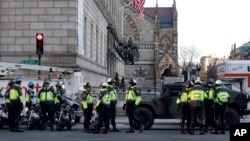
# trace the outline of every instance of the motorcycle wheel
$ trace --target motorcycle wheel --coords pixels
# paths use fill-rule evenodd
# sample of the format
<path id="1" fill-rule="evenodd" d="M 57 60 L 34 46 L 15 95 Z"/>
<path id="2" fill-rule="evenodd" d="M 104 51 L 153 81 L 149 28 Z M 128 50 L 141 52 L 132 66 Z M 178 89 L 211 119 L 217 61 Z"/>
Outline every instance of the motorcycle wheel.
<path id="1" fill-rule="evenodd" d="M 64 126 L 62 121 L 60 121 L 56 123 L 56 130 L 59 131 L 63 130 Z"/>
<path id="2" fill-rule="evenodd" d="M 92 121 L 90 124 L 89 129 L 92 133 L 93 132 L 97 129 L 98 124 L 98 120 L 94 120 L 96 121 Z"/>
<path id="3" fill-rule="evenodd" d="M 32 121 L 33 120 L 29 121 L 28 121 L 27 125 L 27 129 L 30 130 L 34 129 L 35 126 L 34 125 Z"/>

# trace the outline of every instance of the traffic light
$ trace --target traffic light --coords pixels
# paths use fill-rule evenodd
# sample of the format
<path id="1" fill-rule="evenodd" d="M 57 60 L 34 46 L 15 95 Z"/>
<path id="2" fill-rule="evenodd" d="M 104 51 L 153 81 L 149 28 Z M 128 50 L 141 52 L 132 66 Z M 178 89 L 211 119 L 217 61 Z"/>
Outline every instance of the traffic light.
<path id="1" fill-rule="evenodd" d="M 36 54 L 38 55 L 42 55 L 43 53 L 43 41 L 44 37 L 43 33 L 37 33 L 36 36 Z"/>

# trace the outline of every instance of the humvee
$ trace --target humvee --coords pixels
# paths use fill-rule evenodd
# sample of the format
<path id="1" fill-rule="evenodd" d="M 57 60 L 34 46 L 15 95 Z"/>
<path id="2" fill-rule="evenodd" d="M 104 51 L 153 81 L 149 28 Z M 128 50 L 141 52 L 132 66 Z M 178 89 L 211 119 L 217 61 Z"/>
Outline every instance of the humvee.
<path id="1" fill-rule="evenodd" d="M 173 119 L 180 118 L 181 114 L 177 109 L 176 100 L 179 94 L 183 89 L 184 87 L 184 83 L 180 82 L 179 82 L 171 84 L 167 84 L 162 87 L 162 91 L 160 95 L 152 98 L 152 97 L 143 96 L 143 97 L 139 106 L 138 107 L 137 112 L 138 116 L 143 124 L 144 124 L 144 129 L 147 130 L 151 128 L 154 123 L 155 118 L 156 119 Z M 243 115 L 248 115 L 250 110 L 246 108 L 250 99 L 248 94 L 232 90 L 228 88 L 228 86 L 223 88 L 229 92 L 231 99 L 230 97 L 230 102 L 227 109 L 225 113 L 225 118 L 227 127 L 230 125 L 239 123 Z"/>

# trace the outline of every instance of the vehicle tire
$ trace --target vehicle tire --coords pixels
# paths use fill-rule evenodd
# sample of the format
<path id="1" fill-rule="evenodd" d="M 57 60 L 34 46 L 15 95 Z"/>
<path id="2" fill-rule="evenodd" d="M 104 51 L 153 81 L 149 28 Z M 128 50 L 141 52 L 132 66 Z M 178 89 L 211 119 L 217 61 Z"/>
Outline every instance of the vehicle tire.
<path id="1" fill-rule="evenodd" d="M 93 132 L 97 129 L 98 125 L 98 119 L 95 119 L 93 122 L 92 120 L 89 126 L 89 130 L 92 132 Z"/>
<path id="2" fill-rule="evenodd" d="M 149 130 L 152 126 L 154 123 L 154 118 L 152 113 L 149 109 L 142 107 L 140 108 L 138 108 L 137 111 L 137 115 L 141 122 L 144 126 L 144 130 Z M 135 124 L 135 129 L 138 129 L 136 130 L 140 129 L 140 125 Z"/>
<path id="3" fill-rule="evenodd" d="M 56 130 L 58 131 L 62 131 L 64 127 L 63 123 L 64 122 L 60 121 L 56 123 Z"/>
<path id="4" fill-rule="evenodd" d="M 1 118 L 0 120 L 0 129 L 2 129 L 4 125 L 4 122 Z"/>
<path id="5" fill-rule="evenodd" d="M 228 130 L 230 127 L 230 125 L 234 125 L 240 123 L 240 118 L 238 114 L 235 110 L 231 108 L 227 108 L 224 115 L 225 119 L 226 124 L 225 122 L 226 127 L 224 127 Z"/>
<path id="6" fill-rule="evenodd" d="M 27 129 L 30 130 L 34 129 L 34 125 L 32 121 L 33 120 L 27 122 Z"/>

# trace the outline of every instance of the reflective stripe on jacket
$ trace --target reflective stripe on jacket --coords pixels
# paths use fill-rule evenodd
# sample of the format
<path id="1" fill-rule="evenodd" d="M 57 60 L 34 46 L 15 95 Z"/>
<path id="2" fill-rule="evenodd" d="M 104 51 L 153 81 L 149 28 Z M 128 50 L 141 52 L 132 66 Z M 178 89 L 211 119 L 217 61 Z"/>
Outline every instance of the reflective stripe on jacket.
<path id="1" fill-rule="evenodd" d="M 102 88 L 100 92 L 100 95 L 96 105 L 97 108 L 99 105 L 103 105 L 110 106 L 110 96 L 109 92 L 107 88 Z"/>
<path id="2" fill-rule="evenodd" d="M 46 104 L 54 104 L 55 95 L 54 94 L 50 89 L 51 88 L 45 88 L 45 87 L 41 89 L 38 95 L 38 103 L 43 104 L 41 103 Z"/>
<path id="3" fill-rule="evenodd" d="M 110 100 L 113 101 L 117 101 L 117 94 L 116 90 L 113 85 L 109 85 L 108 89 L 110 94 Z"/>
<path id="4" fill-rule="evenodd" d="M 81 101 L 83 108 L 83 109 L 87 109 L 88 107 L 88 105 L 92 105 L 93 107 L 93 104 L 94 100 L 92 99 L 94 99 L 92 95 L 88 90 L 84 89 L 83 93 L 82 94 L 82 103 Z"/>
<path id="5" fill-rule="evenodd" d="M 224 103 L 228 103 L 229 101 L 230 96 L 228 92 L 225 90 L 221 88 L 223 87 L 216 87 L 215 102 L 216 103 L 220 105 L 223 105 Z"/>
<path id="6" fill-rule="evenodd" d="M 127 93 L 126 91 L 125 102 L 126 104 L 133 103 L 136 105 L 140 105 L 139 104 L 141 101 L 141 96 L 136 87 L 135 86 L 131 86 L 133 87 L 128 88 Z"/>

